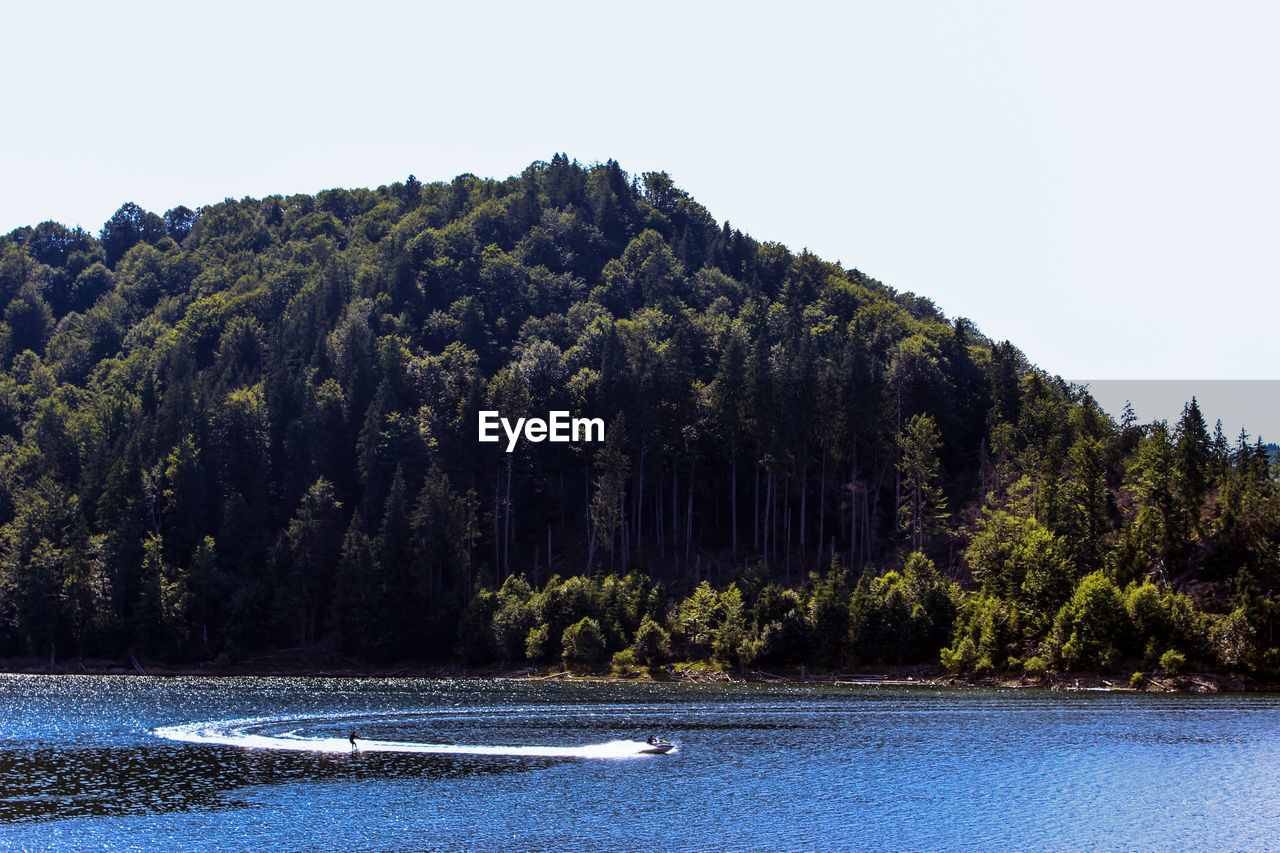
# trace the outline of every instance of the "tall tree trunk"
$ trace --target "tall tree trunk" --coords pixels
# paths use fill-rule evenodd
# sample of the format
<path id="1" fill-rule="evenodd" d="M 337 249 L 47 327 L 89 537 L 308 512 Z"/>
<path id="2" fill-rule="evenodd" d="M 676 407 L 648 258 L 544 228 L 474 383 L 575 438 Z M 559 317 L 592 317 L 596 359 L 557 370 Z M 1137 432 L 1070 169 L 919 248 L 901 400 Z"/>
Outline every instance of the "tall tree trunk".
<path id="1" fill-rule="evenodd" d="M 643 516 L 644 468 L 644 464 L 646 449 L 646 436 L 642 435 L 638 469 L 639 476 L 636 502 L 636 527 L 635 540 L 641 554 L 643 553 L 642 522 Z"/>
<path id="2" fill-rule="evenodd" d="M 872 532 L 872 523 L 873 513 L 878 503 L 878 497 L 873 500 L 872 488 L 869 482 L 864 488 L 861 511 L 860 563 L 864 564 L 869 561 L 873 549 Z"/>
<path id="3" fill-rule="evenodd" d="M 665 560 L 665 543 L 662 498 L 663 493 L 661 475 L 661 470 L 659 467 L 655 475 L 655 533 L 657 537 L 660 556 L 660 559 Z"/>
<path id="4" fill-rule="evenodd" d="M 678 568 L 679 558 L 679 544 L 678 509 L 679 505 L 678 496 L 678 463 L 674 463 L 672 467 L 671 515 L 673 554 Z"/>
<path id="5" fill-rule="evenodd" d="M 731 543 L 733 556 L 736 556 L 738 549 L 737 503 L 736 494 L 736 451 L 731 453 L 732 464 L 731 465 L 731 515 L 732 537 Z"/>
<path id="6" fill-rule="evenodd" d="M 500 469 L 495 473 L 494 488 L 493 517 L 493 535 L 495 551 L 495 559 L 494 564 L 496 572 L 501 565 L 502 559 L 501 547 L 502 539 L 500 527 L 503 514 L 501 507 L 501 473 Z M 472 590 L 468 589 L 467 596 L 472 595 Z"/>
<path id="7" fill-rule="evenodd" d="M 786 507 L 786 514 L 782 520 L 782 529 L 786 536 L 786 541 L 783 545 L 782 550 L 783 556 L 787 563 L 787 587 L 791 586 L 791 502 L 787 501 L 782 505 Z M 790 478 L 787 478 L 787 482 L 790 483 Z"/>
<path id="8" fill-rule="evenodd" d="M 513 459 L 513 454 L 508 454 L 505 503 L 504 538 L 503 569 L 503 581 L 510 574 L 509 561 L 511 522 L 511 490 Z"/>
<path id="9" fill-rule="evenodd" d="M 757 461 L 754 466 L 754 493 L 753 516 L 753 550 L 759 551 L 760 547 L 759 535 L 760 533 L 760 515 L 759 462 Z"/>
<path id="10" fill-rule="evenodd" d="M 893 510 L 896 514 L 901 504 L 901 466 L 900 462 L 901 454 L 897 444 L 901 437 L 903 428 L 902 417 L 902 380 L 900 374 L 897 378 L 896 403 L 896 427 L 897 433 L 895 437 L 893 456 L 895 456 L 895 489 Z M 896 516 L 895 518 L 895 530 L 896 528 Z"/>
<path id="11" fill-rule="evenodd" d="M 783 523 L 784 535 L 784 557 L 787 582 L 789 587 L 791 583 L 791 564 L 790 553 L 792 541 L 791 521 L 792 515 L 792 508 L 789 497 L 790 483 L 790 473 L 784 479 L 784 499 L 783 503 L 784 511 Z"/>
<path id="12" fill-rule="evenodd" d="M 859 488 L 857 476 L 856 460 L 851 470 L 850 481 L 850 512 L 849 516 L 850 526 L 849 562 L 851 569 L 857 564 L 858 530 L 859 521 L 857 511 Z"/>
<path id="13" fill-rule="evenodd" d="M 594 557 L 597 546 L 597 539 L 594 529 L 590 534 L 588 544 L 588 549 L 586 565 L 586 572 L 590 572 L 594 563 Z"/>
<path id="14" fill-rule="evenodd" d="M 866 538 L 865 559 L 869 561 L 876 545 L 877 536 L 874 521 L 879 519 L 878 507 L 885 477 L 888 471 L 889 462 L 882 462 L 873 497 L 873 501 L 870 511 L 870 516 L 867 522 Z M 896 512 L 896 502 L 894 506 Z"/>
<path id="15" fill-rule="evenodd" d="M 772 529 L 769 533 L 769 544 L 773 549 L 773 565 L 778 565 L 778 475 L 775 473 L 768 475 L 773 477 L 773 505 L 770 510 L 774 513 L 771 517 L 772 525 Z"/>
<path id="16" fill-rule="evenodd" d="M 807 464 L 802 464 L 802 469 L 800 515 L 799 536 L 800 554 L 799 558 L 803 564 L 806 552 L 807 486 Z"/>
<path id="17" fill-rule="evenodd" d="M 770 506 L 772 495 L 772 473 L 766 470 L 765 475 L 765 482 L 766 488 L 763 515 L 761 519 L 762 537 L 762 554 L 765 562 L 766 570 L 769 568 L 770 561 L 769 556 L 769 538 L 770 528 L 768 523 Z"/>
<path id="18" fill-rule="evenodd" d="M 825 473 L 827 452 L 825 444 L 823 444 L 822 453 L 822 463 L 820 477 L 820 492 L 818 509 L 819 523 L 819 528 L 817 542 L 817 569 L 821 569 L 824 550 L 825 520 Z"/>
<path id="19" fill-rule="evenodd" d="M 691 467 L 687 491 L 687 504 L 685 534 L 685 559 L 687 567 L 690 553 L 692 536 L 692 527 L 693 505 L 695 473 L 695 464 L 691 462 Z"/>

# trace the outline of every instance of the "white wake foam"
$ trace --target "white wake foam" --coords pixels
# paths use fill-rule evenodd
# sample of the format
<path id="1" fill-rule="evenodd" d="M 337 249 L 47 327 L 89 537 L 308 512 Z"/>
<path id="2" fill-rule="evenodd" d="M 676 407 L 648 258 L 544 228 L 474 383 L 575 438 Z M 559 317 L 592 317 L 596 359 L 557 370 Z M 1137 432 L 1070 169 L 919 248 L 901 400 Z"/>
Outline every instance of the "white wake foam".
<path id="1" fill-rule="evenodd" d="M 341 736 L 321 737 L 301 735 L 298 728 L 281 733 L 267 734 L 254 731 L 274 723 L 297 722 L 296 718 L 253 718 L 218 721 L 196 722 L 162 727 L 152 730 L 155 735 L 169 740 L 190 743 L 224 745 L 236 747 L 340 754 L 353 752 L 348 738 Z M 358 738 L 358 751 L 447 755 L 485 755 L 492 756 L 612 759 L 643 757 L 648 744 L 637 740 L 615 740 L 604 743 L 578 746 L 496 746 L 437 744 Z"/>

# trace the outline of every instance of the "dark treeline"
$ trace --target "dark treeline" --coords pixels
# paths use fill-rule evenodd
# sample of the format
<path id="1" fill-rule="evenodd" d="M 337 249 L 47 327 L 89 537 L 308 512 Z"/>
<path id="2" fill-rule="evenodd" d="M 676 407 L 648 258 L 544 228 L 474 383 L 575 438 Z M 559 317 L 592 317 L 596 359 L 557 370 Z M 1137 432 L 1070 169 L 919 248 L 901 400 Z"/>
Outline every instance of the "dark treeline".
<path id="1" fill-rule="evenodd" d="M 181 661 L 293 648 L 334 649 L 371 661 L 397 658 L 652 663 L 671 658 L 843 665 L 939 660 L 956 670 L 1207 666 L 1260 673 L 1280 663 L 1272 628 L 1280 507 L 1271 461 L 1261 442 L 1211 431 L 1193 400 L 1177 425 L 1113 422 L 1086 393 L 1030 366 L 1018 350 L 862 274 L 721 225 L 662 172 L 630 177 L 614 162 L 584 168 L 560 154 L 502 182 L 475 178 L 236 201 L 157 215 L 127 203 L 95 235 L 49 222 L 0 237 L 0 655 L 115 656 L 128 652 Z M 514 418 L 564 410 L 608 424 L 604 443 L 478 443 L 480 409 Z"/>

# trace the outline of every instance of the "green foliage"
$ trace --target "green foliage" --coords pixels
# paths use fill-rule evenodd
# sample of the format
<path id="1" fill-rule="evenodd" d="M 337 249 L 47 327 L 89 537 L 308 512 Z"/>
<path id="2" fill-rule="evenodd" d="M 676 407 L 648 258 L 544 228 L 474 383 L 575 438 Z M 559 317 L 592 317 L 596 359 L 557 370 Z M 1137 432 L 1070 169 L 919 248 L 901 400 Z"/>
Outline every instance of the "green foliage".
<path id="1" fill-rule="evenodd" d="M 1185 670 L 1187 663 L 1186 657 L 1181 652 L 1171 649 L 1160 656 L 1159 663 L 1160 669 L 1171 675 L 1176 675 L 1180 674 Z"/>
<path id="2" fill-rule="evenodd" d="M 849 598 L 845 570 L 834 564 L 824 576 L 812 576 L 813 590 L 809 598 L 808 611 L 809 625 L 813 651 L 817 660 L 824 664 L 835 666 L 842 664 L 850 646 L 851 619 Z"/>
<path id="3" fill-rule="evenodd" d="M 3 322 L 0 326 L 0 349 L 6 356 L 30 350 L 39 355 L 44 353 L 46 344 L 53 330 L 54 320 L 52 312 L 33 281 L 28 280 L 5 309 Z"/>
<path id="4" fill-rule="evenodd" d="M 613 669 L 615 673 L 626 675 L 632 671 L 639 664 L 633 647 L 629 647 L 614 653 L 611 663 Z"/>
<path id="5" fill-rule="evenodd" d="M 1130 490 L 1137 502 L 1137 514 L 1126 531 L 1130 546 L 1137 553 L 1144 564 L 1152 565 L 1162 577 L 1169 577 L 1177 566 L 1179 534 L 1183 527 L 1177 511 L 1177 499 L 1175 493 L 1175 451 L 1165 424 L 1157 421 L 1140 444 L 1136 460 L 1128 471 Z"/>
<path id="6" fill-rule="evenodd" d="M 805 603 L 796 591 L 785 589 L 773 582 L 761 589 L 753 605 L 751 634 L 745 642 L 743 652 L 747 662 L 755 664 L 794 664 L 806 659 L 809 639 L 809 629 Z"/>
<path id="7" fill-rule="evenodd" d="M 738 660 L 746 629 L 742 595 L 736 584 L 731 584 L 724 590 L 718 593 L 704 580 L 689 597 L 679 603 L 674 621 L 675 633 L 682 643 L 686 659 L 695 660 L 713 657 L 719 660 L 732 663 Z"/>
<path id="8" fill-rule="evenodd" d="M 991 593 L 979 593 L 968 598 L 961 608 L 957 620 L 953 644 L 941 650 L 941 662 L 951 672 L 973 671 L 982 672 L 1006 668 L 1020 656 L 1022 634 L 1018 612 L 1014 605 Z"/>
<path id="9" fill-rule="evenodd" d="M 1059 611 L 1055 618 L 1048 642 L 1052 659 L 1065 669 L 1109 669 L 1118 663 L 1131 639 L 1132 624 L 1119 588 L 1105 572 L 1097 571 L 1083 577 L 1069 600 Z"/>
<path id="10" fill-rule="evenodd" d="M 544 661 L 553 657 L 553 648 L 551 644 L 551 627 L 544 623 L 535 625 L 530 631 L 526 639 L 526 655 L 530 660 L 539 661 Z"/>
<path id="11" fill-rule="evenodd" d="M 149 653 L 163 652 L 180 646 L 183 640 L 182 635 L 185 613 L 189 600 L 186 573 L 167 563 L 163 558 L 164 549 L 162 537 L 152 533 L 144 541 L 141 571 L 141 594 L 138 614 L 139 628 Z"/>
<path id="12" fill-rule="evenodd" d="M 1175 650 L 1178 654 L 1204 656 L 1209 655 L 1208 628 L 1207 621 L 1203 614 L 1197 613 L 1191 601 L 1186 595 L 1169 590 L 1161 591 L 1150 580 L 1140 584 L 1132 584 L 1125 592 L 1125 607 L 1133 626 L 1135 636 L 1142 643 L 1144 665 L 1150 667 L 1157 665 L 1158 658 L 1165 653 Z"/>
<path id="13" fill-rule="evenodd" d="M 982 519 L 964 554 L 973 576 L 985 591 L 1016 603 L 1032 616 L 1033 623 L 1045 623 L 1069 597 L 1077 577 L 1075 566 L 1061 540 L 1033 517 L 1012 514 L 1003 510 L 984 511 Z"/>
<path id="14" fill-rule="evenodd" d="M 321 476 L 308 489 L 286 531 L 291 559 L 289 575 L 284 589 L 288 591 L 291 603 L 286 607 L 297 620 L 299 641 L 304 645 L 325 635 L 328 618 L 326 604 L 337 573 L 338 559 L 342 552 L 341 529 L 341 504 L 336 500 L 332 485 Z M 173 460 L 165 479 L 172 484 L 181 476 L 174 468 L 190 457 L 184 454 Z M 193 486 L 183 490 L 174 490 L 174 497 L 181 495 L 188 499 L 200 492 Z M 199 516 L 179 516 L 189 523 Z"/>
<path id="15" fill-rule="evenodd" d="M 1260 641 L 1259 633 L 1246 608 L 1241 605 L 1218 620 L 1212 630 L 1212 642 L 1218 658 L 1223 666 L 1234 671 L 1256 669 L 1261 662 Z"/>
<path id="16" fill-rule="evenodd" d="M 719 594 L 716 631 L 712 646 L 715 659 L 729 663 L 736 663 L 739 658 L 741 647 L 745 638 L 745 626 L 742 596 L 736 584 L 731 584 Z"/>
<path id="17" fill-rule="evenodd" d="M 577 576 L 562 580 L 558 577 L 553 577 L 542 590 L 532 596 L 529 604 L 536 627 L 531 630 L 526 640 L 526 653 L 530 659 L 541 661 L 559 659 L 563 652 L 563 638 L 567 629 L 585 619 L 598 617 L 601 612 L 598 584 L 589 579 Z M 596 621 L 597 631 L 600 624 Z"/>
<path id="18" fill-rule="evenodd" d="M 635 661 L 651 666 L 663 662 L 670 652 L 671 641 L 669 633 L 651 617 L 646 613 L 636 632 L 634 640 L 629 649 Z"/>
<path id="19" fill-rule="evenodd" d="M 942 658 L 955 670 L 1024 667 L 1038 657 L 1055 665 L 1100 666 L 1119 653 L 1153 665 L 1170 650 L 1200 664 L 1261 672 L 1279 660 L 1270 592 L 1280 583 L 1280 495 L 1265 445 L 1210 433 L 1194 399 L 1175 428 L 1111 422 L 1084 392 L 1034 368 L 1011 343 L 989 341 L 967 320 L 948 321 L 929 300 L 720 223 L 661 171 L 630 177 L 613 161 L 585 167 L 560 153 L 503 182 L 473 177 L 234 201 L 155 214 L 126 203 L 95 235 L 49 222 L 0 235 L 0 656 L 74 653 L 230 660 L 278 648 L 321 646 L 366 659 L 463 657 L 474 663 L 564 660 L 566 631 L 594 619 L 605 658 L 625 651 L 639 664 L 686 658 L 730 664 L 821 665 Z M 475 442 L 477 412 L 490 407 L 512 418 L 562 410 L 607 423 L 604 444 L 523 443 L 512 453 Z M 1089 574 L 1100 570 L 1122 583 L 1127 636 L 1096 601 L 1073 603 Z M 838 562 L 847 568 L 805 581 L 810 570 Z"/>
<path id="20" fill-rule="evenodd" d="M 899 525 L 910 533 L 912 546 L 917 550 L 923 548 L 926 534 L 931 532 L 933 524 L 945 509 L 946 503 L 937 481 L 940 471 L 938 455 L 941 441 L 933 418 L 925 413 L 911 417 L 898 439 L 902 457 L 900 465 L 903 501 L 899 511 Z"/>
<path id="21" fill-rule="evenodd" d="M 566 663 L 589 665 L 599 664 L 603 660 L 606 650 L 605 640 L 597 620 L 584 616 L 581 620 L 565 629 L 562 640 L 563 656 Z"/>
<path id="22" fill-rule="evenodd" d="M 497 596 L 486 590 L 480 590 L 468 603 L 459 624 L 457 652 L 469 665 L 491 663 L 498 654 L 494 639 L 493 620 L 498 608 Z"/>
<path id="23" fill-rule="evenodd" d="M 524 576 L 511 576 L 503 585 L 497 596 L 497 605 L 492 617 L 492 628 L 496 650 L 499 656 L 505 661 L 519 661 L 526 656 L 529 633 L 534 624 L 535 616 L 531 605 L 532 591 Z"/>
<path id="24" fill-rule="evenodd" d="M 959 590 L 941 579 L 932 561 L 919 552 L 913 552 L 906 557 L 901 571 L 892 570 L 874 579 L 868 572 L 862 576 L 853 594 L 851 609 L 852 628 L 855 639 L 854 647 L 862 659 L 874 662 L 900 664 L 936 659 L 942 646 L 948 642 L 957 613 L 955 602 Z"/>

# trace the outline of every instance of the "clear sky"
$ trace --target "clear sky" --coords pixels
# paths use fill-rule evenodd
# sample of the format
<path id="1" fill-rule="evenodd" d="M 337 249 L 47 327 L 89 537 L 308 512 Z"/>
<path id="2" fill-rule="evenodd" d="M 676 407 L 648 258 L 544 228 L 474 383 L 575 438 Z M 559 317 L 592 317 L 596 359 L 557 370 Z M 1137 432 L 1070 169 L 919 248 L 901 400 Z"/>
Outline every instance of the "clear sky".
<path id="1" fill-rule="evenodd" d="M 929 296 L 950 316 L 969 316 L 992 338 L 1009 338 L 1045 370 L 1073 379 L 1272 379 L 1278 377 L 1280 161 L 1280 4 L 1167 2 L 690 3 L 418 3 L 24 4 L 6 9 L 0 64 L 7 82 L 0 178 L 0 232 L 48 219 L 96 230 L 126 200 L 156 211 L 241 197 L 390 183 L 413 173 L 423 180 L 449 179 L 462 171 L 502 178 L 560 150 L 585 163 L 616 158 L 627 171 L 665 170 L 718 218 L 753 234 L 854 266 L 897 288 Z"/>

